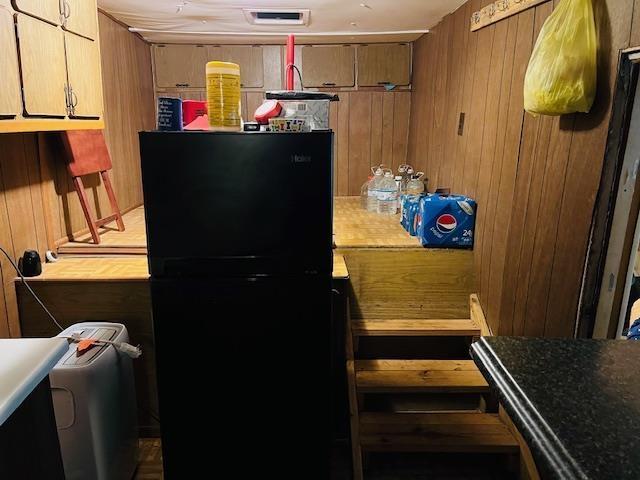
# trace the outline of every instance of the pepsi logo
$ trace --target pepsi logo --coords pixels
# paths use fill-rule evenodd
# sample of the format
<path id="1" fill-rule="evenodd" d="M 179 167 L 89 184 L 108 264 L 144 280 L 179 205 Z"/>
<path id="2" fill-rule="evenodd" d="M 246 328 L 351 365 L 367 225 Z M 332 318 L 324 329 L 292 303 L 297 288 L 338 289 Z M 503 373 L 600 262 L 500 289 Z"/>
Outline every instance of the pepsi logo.
<path id="1" fill-rule="evenodd" d="M 453 215 L 449 214 L 443 214 L 437 218 L 436 223 L 436 227 L 438 231 L 444 234 L 447 234 L 452 232 L 456 229 L 457 225 L 457 220 Z"/>

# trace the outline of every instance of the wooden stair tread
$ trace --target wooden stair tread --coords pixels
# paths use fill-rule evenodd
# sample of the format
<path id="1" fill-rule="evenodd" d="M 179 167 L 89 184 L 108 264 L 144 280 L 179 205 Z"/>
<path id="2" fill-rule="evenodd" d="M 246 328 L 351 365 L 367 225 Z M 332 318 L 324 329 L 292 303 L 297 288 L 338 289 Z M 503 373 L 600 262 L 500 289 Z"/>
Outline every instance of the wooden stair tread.
<path id="1" fill-rule="evenodd" d="M 489 387 L 485 379 L 471 360 L 359 360 L 355 362 L 356 389 L 361 393 L 392 393 L 397 392 L 410 393 L 483 392 L 488 391 Z"/>
<path id="2" fill-rule="evenodd" d="M 363 449 L 371 451 L 443 452 L 518 452 L 518 444 L 506 425 L 495 414 L 477 413 L 396 414 L 391 413 L 361 413 L 360 418 L 360 442 Z"/>
<path id="3" fill-rule="evenodd" d="M 356 320 L 352 321 L 352 334 L 355 336 L 480 336 L 481 330 L 480 326 L 471 319 L 386 319 L 382 320 L 376 319 L 374 320 Z"/>

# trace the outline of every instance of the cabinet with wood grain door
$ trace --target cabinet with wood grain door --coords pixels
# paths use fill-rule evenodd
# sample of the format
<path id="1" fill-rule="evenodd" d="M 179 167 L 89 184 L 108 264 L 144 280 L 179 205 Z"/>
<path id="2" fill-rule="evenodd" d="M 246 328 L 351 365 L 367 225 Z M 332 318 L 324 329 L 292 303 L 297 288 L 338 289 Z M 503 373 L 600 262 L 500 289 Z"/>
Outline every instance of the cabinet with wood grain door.
<path id="1" fill-rule="evenodd" d="M 97 9 L 94 1 L 88 0 L 60 0 L 60 10 L 63 28 L 66 30 L 93 40 L 97 39 L 98 28 L 97 23 Z"/>
<path id="2" fill-rule="evenodd" d="M 59 0 L 12 0 L 17 11 L 37 18 L 45 21 L 54 25 L 60 25 L 61 21 L 60 2 Z M 89 0 L 87 3 L 94 3 Z"/>
<path id="3" fill-rule="evenodd" d="M 206 64 L 208 60 L 207 47 L 202 45 L 182 45 L 161 44 L 153 46 L 153 53 L 156 82 L 156 86 L 160 88 L 205 88 L 206 78 Z"/>
<path id="4" fill-rule="evenodd" d="M 16 21 L 20 60 L 24 107 L 25 114 L 30 116 L 63 117 L 67 116 L 67 78 L 64 42 L 64 33 L 60 28 L 19 12 Z"/>
<path id="5" fill-rule="evenodd" d="M 99 48 L 97 42 L 69 32 L 64 32 L 67 70 L 67 87 L 69 99 L 69 116 L 74 118 L 89 117 L 101 117 L 103 108 L 101 70 Z"/>
<path id="6" fill-rule="evenodd" d="M 238 64 L 240 68 L 241 88 L 262 88 L 264 84 L 263 48 L 260 46 L 234 46 L 229 45 L 225 46 L 208 46 L 208 61 L 214 60 L 234 63 Z"/>
<path id="7" fill-rule="evenodd" d="M 405 86 L 411 84 L 411 46 L 405 42 L 398 44 L 379 44 L 359 45 L 357 49 L 358 77 L 357 82 L 359 86 L 383 86 L 389 84 L 400 86 Z"/>
<path id="8" fill-rule="evenodd" d="M 81 36 L 69 31 L 61 2 L 45 0 L 15 0 L 11 3 L 4 0 L 0 0 L 0 67 L 2 71 L 3 87 L 0 93 L 0 133 L 104 128 L 101 65 L 97 24 L 97 6 L 95 0 L 81 0 L 82 6 L 76 13 L 82 14 L 84 8 L 86 17 L 93 16 L 95 25 L 81 31 L 86 35 Z M 75 0 L 66 0 L 75 6 Z"/>
<path id="9" fill-rule="evenodd" d="M 13 118 L 19 114 L 22 109 L 19 71 L 17 50 L 15 36 L 13 32 L 14 24 L 12 12 L 7 9 L 0 6 L 0 46 L 0 70 L 2 73 L 2 88 L 0 88 L 0 118 Z"/>
<path id="10" fill-rule="evenodd" d="M 312 46 L 302 46 L 302 75 L 304 87 L 353 87 L 355 84 L 355 47 L 348 45 L 334 45 Z"/>

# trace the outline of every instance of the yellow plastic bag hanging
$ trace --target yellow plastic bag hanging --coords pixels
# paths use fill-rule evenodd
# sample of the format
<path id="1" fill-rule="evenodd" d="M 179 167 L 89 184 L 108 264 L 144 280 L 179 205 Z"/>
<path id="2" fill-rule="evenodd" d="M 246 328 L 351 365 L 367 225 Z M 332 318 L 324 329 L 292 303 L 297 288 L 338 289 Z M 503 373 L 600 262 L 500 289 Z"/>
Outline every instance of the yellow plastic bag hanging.
<path id="1" fill-rule="evenodd" d="M 524 85 L 524 109 L 534 115 L 559 115 L 577 112 L 588 112 L 593 104 L 596 88 L 597 41 L 593 11 L 591 0 L 562 0 L 547 19 L 542 28 L 535 45 L 526 73 Z"/>

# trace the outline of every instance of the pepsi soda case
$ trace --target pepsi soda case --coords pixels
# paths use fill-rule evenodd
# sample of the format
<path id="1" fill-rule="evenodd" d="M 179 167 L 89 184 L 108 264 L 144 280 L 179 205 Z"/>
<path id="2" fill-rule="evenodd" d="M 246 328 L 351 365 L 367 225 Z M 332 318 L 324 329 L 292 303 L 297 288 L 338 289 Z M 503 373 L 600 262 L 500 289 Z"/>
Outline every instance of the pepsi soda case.
<path id="1" fill-rule="evenodd" d="M 423 246 L 428 247 L 445 247 L 472 248 L 475 222 L 476 203 L 473 199 L 460 195 L 443 196 L 439 195 L 427 195 L 421 199 L 420 203 L 417 234 Z"/>
<path id="2" fill-rule="evenodd" d="M 420 201 L 423 196 L 421 195 L 403 195 L 401 199 L 401 224 L 406 231 L 412 236 L 416 236 L 418 224 L 420 205 Z"/>

